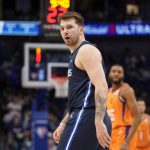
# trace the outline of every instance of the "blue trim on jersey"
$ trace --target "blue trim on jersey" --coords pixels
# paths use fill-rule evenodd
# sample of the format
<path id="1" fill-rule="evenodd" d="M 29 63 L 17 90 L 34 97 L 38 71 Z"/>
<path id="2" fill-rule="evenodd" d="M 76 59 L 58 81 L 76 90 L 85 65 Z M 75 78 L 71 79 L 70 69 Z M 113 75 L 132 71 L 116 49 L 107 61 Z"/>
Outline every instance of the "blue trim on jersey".
<path id="1" fill-rule="evenodd" d="M 76 123 L 72 133 L 71 134 L 71 135 L 67 144 L 66 149 L 67 150 L 68 150 L 71 143 L 71 139 L 72 140 L 74 135 L 76 131 L 78 126 L 81 119 L 81 116 L 84 110 L 82 109 L 79 113 L 79 115 L 78 115 Z"/>
<path id="2" fill-rule="evenodd" d="M 119 95 L 118 97 L 121 102 L 126 102 L 125 99 L 124 99 Z"/>
<path id="3" fill-rule="evenodd" d="M 129 133 L 129 130 L 131 126 L 129 125 L 127 126 L 126 127 L 125 137 L 127 137 Z"/>
<path id="4" fill-rule="evenodd" d="M 124 116 L 125 112 L 126 101 L 119 95 L 118 97 L 120 101 L 122 104 L 122 120 L 124 120 Z"/>
<path id="5" fill-rule="evenodd" d="M 88 90 L 86 94 L 83 106 L 83 108 L 87 106 L 87 101 L 89 94 L 90 96 L 91 88 L 91 82 L 89 80 L 88 85 Z"/>
<path id="6" fill-rule="evenodd" d="M 85 107 L 87 106 L 87 101 L 91 91 L 91 83 L 89 80 L 88 90 L 84 99 L 84 105 L 80 111 L 78 116 L 77 119 L 76 123 L 70 137 L 65 150 L 68 150 L 74 135 L 80 122 L 82 114 L 83 114 L 84 108 Z"/>
<path id="7" fill-rule="evenodd" d="M 126 102 L 122 102 L 122 118 L 124 122 L 124 118 L 125 110 Z"/>

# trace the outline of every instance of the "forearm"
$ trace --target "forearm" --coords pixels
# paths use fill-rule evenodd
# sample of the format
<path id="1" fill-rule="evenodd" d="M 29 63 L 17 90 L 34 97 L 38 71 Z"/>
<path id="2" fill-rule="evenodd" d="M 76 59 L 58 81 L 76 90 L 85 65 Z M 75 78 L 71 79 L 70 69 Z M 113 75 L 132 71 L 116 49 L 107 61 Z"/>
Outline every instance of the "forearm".
<path id="1" fill-rule="evenodd" d="M 134 135 L 134 134 L 136 131 L 141 121 L 141 114 L 140 114 L 136 116 L 129 131 L 129 133 L 125 140 L 126 143 L 129 143 Z"/>
<path id="2" fill-rule="evenodd" d="M 106 109 L 106 102 L 107 90 L 107 86 L 102 90 L 103 89 L 99 89 L 95 88 L 95 108 L 96 106 L 95 111 L 95 120 L 102 120 L 103 121 Z"/>
<path id="3" fill-rule="evenodd" d="M 69 116 L 69 114 L 68 112 L 62 120 L 61 123 L 66 124 L 68 120 Z"/>

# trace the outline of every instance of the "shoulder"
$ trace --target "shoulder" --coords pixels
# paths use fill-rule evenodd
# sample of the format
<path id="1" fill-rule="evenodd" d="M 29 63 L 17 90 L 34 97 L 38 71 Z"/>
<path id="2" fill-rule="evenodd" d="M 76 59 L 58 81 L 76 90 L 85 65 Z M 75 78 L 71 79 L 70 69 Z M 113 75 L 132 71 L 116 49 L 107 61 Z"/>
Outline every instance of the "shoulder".
<path id="1" fill-rule="evenodd" d="M 109 87 L 108 92 L 108 93 L 112 91 L 112 87 Z"/>
<path id="2" fill-rule="evenodd" d="M 150 115 L 149 114 L 145 114 L 145 117 L 148 121 L 150 125 Z"/>
<path id="3" fill-rule="evenodd" d="M 123 83 L 123 84 L 120 89 L 121 91 L 126 92 L 134 92 L 134 89 L 127 83 Z"/>
<path id="4" fill-rule="evenodd" d="M 134 94 L 134 89 L 127 83 L 123 83 L 123 84 L 120 89 L 120 94 L 123 96 L 125 96 L 129 94 Z"/>
<path id="5" fill-rule="evenodd" d="M 97 56 L 101 57 L 101 53 L 100 50 L 93 45 L 89 44 L 86 44 L 82 46 L 79 50 L 78 54 L 85 57 L 85 56 L 87 57 L 90 56 L 88 57 Z"/>

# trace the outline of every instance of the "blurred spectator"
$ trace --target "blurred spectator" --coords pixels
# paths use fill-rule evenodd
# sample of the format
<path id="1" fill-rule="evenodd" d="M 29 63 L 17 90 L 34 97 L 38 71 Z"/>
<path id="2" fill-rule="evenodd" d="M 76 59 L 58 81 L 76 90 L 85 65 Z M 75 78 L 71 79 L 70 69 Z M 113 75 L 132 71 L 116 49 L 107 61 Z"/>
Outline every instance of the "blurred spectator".
<path id="1" fill-rule="evenodd" d="M 139 99 L 137 103 L 138 104 L 138 108 L 140 112 L 142 115 L 142 120 L 138 128 L 137 129 L 137 150 L 149 150 L 150 148 L 150 117 L 146 112 L 145 114 L 146 109 L 146 105 L 145 100 L 141 99 Z"/>
<path id="2" fill-rule="evenodd" d="M 22 108 L 22 104 L 23 104 L 19 94 L 13 94 L 8 96 L 10 96 L 9 99 L 10 97 L 9 101 L 10 100 L 7 105 L 6 107 L 8 112 L 5 114 L 4 118 L 4 122 L 10 122 L 11 121 L 13 116 L 18 112 L 19 113 L 21 113 Z"/>
<path id="3" fill-rule="evenodd" d="M 31 138 L 31 129 L 29 130 L 24 131 L 24 137 L 23 141 L 22 150 L 31 150 L 32 143 Z"/>
<path id="4" fill-rule="evenodd" d="M 137 0 L 125 0 L 126 10 L 126 21 L 133 22 L 137 22 L 141 21 L 140 14 L 140 8 L 139 1 Z"/>
<path id="5" fill-rule="evenodd" d="M 23 124 L 24 129 L 28 129 L 31 128 L 31 106 L 32 96 L 26 95 L 24 96 L 23 97 L 23 101 L 22 110 Z"/>
<path id="6" fill-rule="evenodd" d="M 21 120 L 21 115 L 18 113 L 17 113 L 12 117 L 12 121 L 7 124 L 8 132 L 8 145 L 11 150 L 21 150 L 23 142 L 24 135 L 23 134 L 23 128 Z"/>
<path id="7" fill-rule="evenodd" d="M 50 131 L 48 134 L 48 150 L 57 150 L 57 147 L 53 139 L 52 134 Z"/>

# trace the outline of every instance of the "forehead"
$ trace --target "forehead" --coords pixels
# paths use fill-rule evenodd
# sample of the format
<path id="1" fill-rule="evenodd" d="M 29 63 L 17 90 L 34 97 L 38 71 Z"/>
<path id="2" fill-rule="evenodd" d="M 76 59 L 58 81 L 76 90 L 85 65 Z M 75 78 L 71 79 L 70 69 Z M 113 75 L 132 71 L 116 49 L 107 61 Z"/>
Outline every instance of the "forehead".
<path id="1" fill-rule="evenodd" d="M 111 69 L 111 71 L 119 71 L 123 72 L 123 67 L 119 66 L 112 66 Z"/>
<path id="2" fill-rule="evenodd" d="M 76 24 L 75 19 L 72 18 L 70 19 L 61 20 L 60 25 L 61 26 L 74 25 Z"/>

